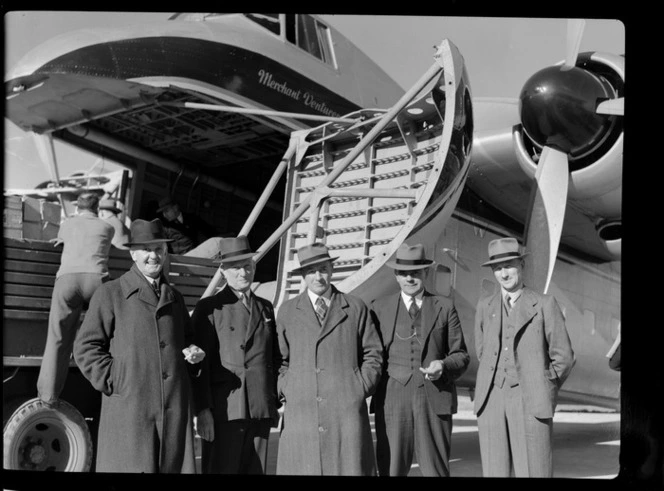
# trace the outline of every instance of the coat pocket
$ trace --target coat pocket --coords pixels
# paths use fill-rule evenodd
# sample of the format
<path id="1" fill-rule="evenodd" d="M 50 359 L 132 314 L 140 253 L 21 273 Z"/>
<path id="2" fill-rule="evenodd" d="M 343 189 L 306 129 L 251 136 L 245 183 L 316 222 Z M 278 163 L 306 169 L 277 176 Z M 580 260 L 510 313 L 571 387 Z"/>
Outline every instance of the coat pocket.
<path id="1" fill-rule="evenodd" d="M 122 389 L 124 382 L 124 375 L 125 370 L 121 359 L 117 358 L 113 358 L 110 369 L 110 395 L 119 396 L 122 394 Z"/>
<path id="2" fill-rule="evenodd" d="M 362 377 L 361 371 L 359 367 L 355 367 L 353 370 L 355 378 L 356 382 L 357 381 L 359 393 L 361 394 L 363 398 L 366 398 L 367 394 L 367 392 L 364 381 Z"/>

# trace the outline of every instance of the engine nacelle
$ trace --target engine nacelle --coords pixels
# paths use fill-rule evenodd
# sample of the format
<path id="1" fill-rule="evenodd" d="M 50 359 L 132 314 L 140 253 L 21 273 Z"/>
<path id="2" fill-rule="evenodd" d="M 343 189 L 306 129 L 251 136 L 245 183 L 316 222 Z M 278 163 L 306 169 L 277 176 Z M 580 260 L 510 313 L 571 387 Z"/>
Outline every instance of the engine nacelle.
<path id="1" fill-rule="evenodd" d="M 534 178 L 536 173 L 538 160 L 544 147 L 550 147 L 566 153 L 570 170 L 569 201 L 595 221 L 598 232 L 614 255 L 620 252 L 619 238 L 622 200 L 623 116 L 597 113 L 597 106 L 606 100 L 624 97 L 624 57 L 604 53 L 588 52 L 579 55 L 575 67 L 565 69 L 561 64 L 540 70 L 526 82 L 520 96 L 519 109 L 521 124 L 514 127 L 513 140 L 518 163 L 526 174 Z"/>

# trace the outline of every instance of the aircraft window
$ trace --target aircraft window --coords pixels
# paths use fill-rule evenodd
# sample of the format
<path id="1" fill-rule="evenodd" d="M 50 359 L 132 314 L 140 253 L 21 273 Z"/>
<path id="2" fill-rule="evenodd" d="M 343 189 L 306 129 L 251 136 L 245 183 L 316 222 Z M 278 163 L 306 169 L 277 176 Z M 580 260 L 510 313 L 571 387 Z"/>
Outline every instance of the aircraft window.
<path id="1" fill-rule="evenodd" d="M 246 17 L 271 31 L 272 32 L 278 35 L 280 34 L 280 25 L 279 14 L 250 13 L 245 15 Z"/>
<path id="2" fill-rule="evenodd" d="M 297 45 L 301 48 L 328 64 L 332 65 L 334 64 L 329 33 L 329 29 L 324 25 L 309 15 L 299 15 L 297 29 Z"/>

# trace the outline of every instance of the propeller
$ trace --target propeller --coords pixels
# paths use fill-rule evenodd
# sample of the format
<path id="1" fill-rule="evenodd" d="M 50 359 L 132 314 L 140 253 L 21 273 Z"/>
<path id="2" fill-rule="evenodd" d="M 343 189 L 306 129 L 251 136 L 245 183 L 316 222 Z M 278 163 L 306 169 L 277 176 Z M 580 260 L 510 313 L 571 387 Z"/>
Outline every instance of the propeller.
<path id="1" fill-rule="evenodd" d="M 563 65 L 563 69 L 569 69 L 575 67 L 585 26 L 585 20 L 581 19 L 569 19 L 567 25 L 567 35 L 566 56 Z"/>
<path id="2" fill-rule="evenodd" d="M 537 169 L 529 207 L 530 211 L 525 227 L 524 244 L 530 254 L 526 258 L 526 283 L 535 290 L 546 293 L 551 279 L 561 237 L 567 201 L 569 182 L 569 167 L 567 155 L 563 152 L 552 147 L 544 147 Z"/>
<path id="3" fill-rule="evenodd" d="M 534 184 L 531 194 L 524 235 L 524 245 L 530 254 L 526 258 L 526 282 L 531 288 L 544 293 L 548 291 L 559 247 L 568 196 L 569 180 L 569 165 L 568 156 L 561 146 L 555 144 L 555 139 L 550 139 L 544 147 L 537 165 Z M 583 19 L 570 19 L 567 24 L 566 58 L 560 70 L 566 72 L 575 68 L 585 24 Z"/>

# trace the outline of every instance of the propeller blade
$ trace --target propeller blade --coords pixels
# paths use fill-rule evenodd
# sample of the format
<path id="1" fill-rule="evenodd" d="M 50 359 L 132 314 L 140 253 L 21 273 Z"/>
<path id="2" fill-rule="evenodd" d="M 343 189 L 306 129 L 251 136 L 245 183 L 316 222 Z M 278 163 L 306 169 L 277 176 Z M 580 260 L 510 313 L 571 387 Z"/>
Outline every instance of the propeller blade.
<path id="1" fill-rule="evenodd" d="M 551 279 L 559 246 L 567 201 L 569 178 L 569 166 L 567 157 L 565 153 L 550 147 L 545 146 L 536 170 L 535 182 L 531 196 L 530 210 L 524 234 L 524 245 L 529 253 L 526 257 L 526 284 L 539 292 L 546 293 Z"/>
<path id="2" fill-rule="evenodd" d="M 565 61 L 563 64 L 563 69 L 568 69 L 575 66 L 580 47 L 582 37 L 585 26 L 585 20 L 581 19 L 569 19 L 567 25 L 567 40 Z"/>
<path id="3" fill-rule="evenodd" d="M 624 116 L 624 96 L 616 99 L 610 99 L 603 102 L 598 105 L 596 111 L 599 114 L 615 115 Z"/>

